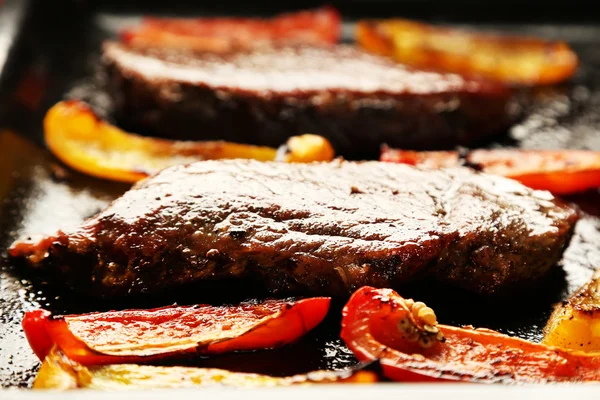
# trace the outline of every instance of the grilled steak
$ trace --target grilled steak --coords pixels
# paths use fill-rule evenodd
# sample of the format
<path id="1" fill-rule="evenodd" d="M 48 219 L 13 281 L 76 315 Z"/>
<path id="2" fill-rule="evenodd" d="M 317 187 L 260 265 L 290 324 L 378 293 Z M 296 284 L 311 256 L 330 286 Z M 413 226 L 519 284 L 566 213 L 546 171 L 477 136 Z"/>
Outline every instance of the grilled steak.
<path id="1" fill-rule="evenodd" d="M 274 146 L 280 145 L 290 136 L 306 133 L 318 134 L 329 138 L 338 153 L 348 158 L 377 158 L 382 142 L 396 147 L 422 149 L 451 147 L 481 141 L 506 127 L 511 119 L 510 110 L 511 94 L 507 88 L 495 84 L 463 79 L 457 75 L 409 70 L 381 56 L 369 54 L 349 46 L 263 48 L 226 54 L 192 53 L 177 52 L 172 49 L 137 49 L 116 43 L 105 43 L 104 58 L 107 66 L 109 91 L 114 99 L 116 117 L 122 125 L 129 129 L 177 139 L 218 139 Z"/>
<path id="2" fill-rule="evenodd" d="M 48 268 L 74 287 L 100 294 L 122 294 L 134 292 L 154 292 L 186 283 L 223 278 L 258 278 L 273 292 L 344 295 L 363 285 L 392 287 L 418 276 L 428 276 L 481 293 L 490 293 L 514 284 L 541 277 L 560 257 L 570 238 L 577 216 L 576 212 L 556 201 L 548 192 L 531 190 L 514 181 L 461 168 L 442 170 L 423 170 L 402 164 L 337 162 L 320 164 L 261 163 L 254 161 L 230 160 L 201 162 L 170 168 L 138 184 L 106 209 L 77 228 L 63 231 L 41 240 L 17 243 L 10 249 L 13 257 L 25 257 L 32 266 Z"/>

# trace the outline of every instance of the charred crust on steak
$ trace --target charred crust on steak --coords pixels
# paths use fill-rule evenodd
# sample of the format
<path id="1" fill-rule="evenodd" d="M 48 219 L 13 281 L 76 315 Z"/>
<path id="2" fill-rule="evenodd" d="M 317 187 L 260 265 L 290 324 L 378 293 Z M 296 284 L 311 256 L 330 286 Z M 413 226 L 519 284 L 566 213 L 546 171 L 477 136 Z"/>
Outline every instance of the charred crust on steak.
<path id="1" fill-rule="evenodd" d="M 162 291 L 185 284 L 216 279 L 238 278 L 261 282 L 273 293 L 346 295 L 361 286 L 392 287 L 426 276 L 479 293 L 488 294 L 540 278 L 559 260 L 570 239 L 578 216 L 576 211 L 554 198 L 549 192 L 531 190 L 515 181 L 462 168 L 427 170 L 400 164 L 371 162 L 357 163 L 340 161 L 318 164 L 263 163 L 249 160 L 208 161 L 170 168 L 136 185 L 102 212 L 79 227 L 36 241 L 17 243 L 11 249 L 12 257 L 22 258 L 32 266 L 49 269 L 72 287 L 103 295 Z M 359 196 L 351 194 L 350 186 L 359 187 L 365 192 Z"/>
<path id="2" fill-rule="evenodd" d="M 346 45 L 322 47 L 306 46 L 263 47 L 253 50 L 222 54 L 192 53 L 167 49 L 142 49 L 107 41 L 103 48 L 103 58 L 108 78 L 108 90 L 114 102 L 114 111 L 119 122 L 129 129 L 171 138 L 203 140 L 218 139 L 278 147 L 291 136 L 309 132 L 323 136 L 331 141 L 337 153 L 347 158 L 373 158 L 378 156 L 380 143 L 386 143 L 392 147 L 421 149 L 442 148 L 476 144 L 504 131 L 516 117 L 515 99 L 511 90 L 498 84 L 463 78 L 454 74 L 412 70 L 383 57 Z"/>

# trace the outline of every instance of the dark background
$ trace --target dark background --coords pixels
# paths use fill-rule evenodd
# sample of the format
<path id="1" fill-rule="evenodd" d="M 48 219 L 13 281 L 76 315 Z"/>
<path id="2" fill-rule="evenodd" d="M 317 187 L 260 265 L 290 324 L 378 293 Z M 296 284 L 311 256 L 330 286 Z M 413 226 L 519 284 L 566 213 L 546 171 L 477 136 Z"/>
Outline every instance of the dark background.
<path id="1" fill-rule="evenodd" d="M 325 4 L 335 6 L 344 16 L 349 18 L 397 16 L 419 18 L 435 21 L 457 21 L 482 22 L 486 21 L 503 22 L 572 22 L 577 23 L 598 21 L 598 13 L 594 12 L 594 0 L 556 1 L 535 0 L 531 1 L 516 0 L 347 0 L 318 1 L 308 0 L 268 1 L 264 0 L 252 1 L 231 0 L 217 1 L 185 1 L 179 0 L 171 1 L 159 0 L 139 1 L 99 0 L 97 1 L 74 1 L 84 6 L 93 7 L 100 10 L 105 10 L 125 12 L 129 11 L 136 12 L 142 7 L 150 12 L 181 14 L 185 12 L 224 15 L 258 15 L 289 10 L 316 7 Z"/>

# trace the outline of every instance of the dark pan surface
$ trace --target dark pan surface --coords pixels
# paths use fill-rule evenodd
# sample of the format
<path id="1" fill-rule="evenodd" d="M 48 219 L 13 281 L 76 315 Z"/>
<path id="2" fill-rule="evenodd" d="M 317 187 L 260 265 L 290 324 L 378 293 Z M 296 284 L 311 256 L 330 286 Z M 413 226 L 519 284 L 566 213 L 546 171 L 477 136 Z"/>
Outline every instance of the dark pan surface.
<path id="1" fill-rule="evenodd" d="M 102 92 L 97 90 L 94 74 L 101 40 L 112 36 L 124 24 L 137 22 L 140 12 L 136 9 L 87 9 L 82 1 L 73 6 L 57 1 L 58 7 L 24 5 L 15 11 L 30 29 L 23 31 L 14 28 L 10 33 L 16 38 L 9 61 L 0 67 L 0 225 L 0 358 L 0 384 L 5 387 L 30 385 L 39 363 L 28 347 L 20 327 L 24 311 L 38 307 L 47 308 L 56 313 L 73 313 L 129 307 L 207 302 L 214 303 L 234 302 L 258 296 L 250 285 L 231 282 L 211 286 L 190 288 L 183 293 L 167 293 L 161 297 L 121 299 L 117 301 L 103 301 L 78 297 L 61 290 L 60 285 L 41 276 L 32 276 L 19 265 L 12 265 L 4 258 L 8 245 L 17 238 L 32 233 L 49 233 L 65 225 L 77 223 L 98 211 L 128 186 L 100 181 L 64 169 L 42 146 L 41 120 L 47 108 L 65 96 L 86 98 L 110 118 L 110 104 Z M 561 264 L 542 282 L 510 297 L 481 299 L 465 293 L 429 284 L 412 285 L 401 289 L 401 294 L 425 301 L 436 310 L 441 321 L 450 324 L 468 324 L 491 328 L 532 340 L 538 340 L 554 303 L 564 298 L 588 279 L 594 268 L 600 267 L 600 219 L 600 193 L 596 191 L 566 199 L 577 204 L 589 215 L 578 224 L 576 235 Z M 533 148 L 587 148 L 600 150 L 600 57 L 597 52 L 600 30 L 592 25 L 540 24 L 514 26 L 498 24 L 472 27 L 532 34 L 568 40 L 583 59 L 580 71 L 572 83 L 561 88 L 541 89 L 532 94 L 536 103 L 527 109 L 523 120 L 504 137 L 489 146 L 519 146 Z M 211 359 L 178 360 L 178 363 L 284 375 L 322 368 L 342 368 L 354 364 L 356 360 L 338 338 L 340 312 L 344 299 L 337 299 L 326 322 L 298 343 L 278 351 L 224 356 Z M 56 26 L 57 17 L 59 22 L 67 18 L 73 23 Z"/>

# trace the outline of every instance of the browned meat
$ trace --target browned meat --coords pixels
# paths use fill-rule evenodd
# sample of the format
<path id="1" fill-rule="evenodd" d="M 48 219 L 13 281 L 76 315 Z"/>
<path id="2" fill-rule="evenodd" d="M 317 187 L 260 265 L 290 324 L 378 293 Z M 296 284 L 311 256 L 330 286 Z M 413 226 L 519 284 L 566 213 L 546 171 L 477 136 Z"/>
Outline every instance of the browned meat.
<path id="1" fill-rule="evenodd" d="M 116 116 L 124 126 L 162 136 L 183 139 L 218 139 L 275 146 L 281 145 L 290 136 L 306 133 L 320 134 L 332 142 L 338 153 L 347 157 L 377 158 L 382 143 L 402 148 L 429 149 L 473 144 L 501 131 L 510 123 L 511 95 L 509 89 L 495 84 L 465 79 L 455 75 L 410 70 L 383 57 L 366 53 L 350 46 L 261 48 L 250 51 L 225 54 L 185 53 L 167 49 L 133 49 L 117 43 L 105 43 L 104 55 L 109 77 L 109 90 L 114 99 Z"/>
<path id="2" fill-rule="evenodd" d="M 260 278 L 272 292 L 293 292 L 335 295 L 344 295 L 363 285 L 391 287 L 420 275 L 432 275 L 440 280 L 482 293 L 492 293 L 503 287 L 541 277 L 560 257 L 570 238 L 577 216 L 575 211 L 555 201 L 549 192 L 531 190 L 512 180 L 473 172 L 467 169 L 422 170 L 406 165 L 372 162 L 363 163 L 337 162 L 326 164 L 290 164 L 232 160 L 202 162 L 170 168 L 138 184 L 104 211 L 78 228 L 35 242 L 16 243 L 11 250 L 12 257 L 26 257 L 32 266 L 51 268 L 74 287 L 102 294 L 158 291 L 186 283 L 223 278 Z"/>

